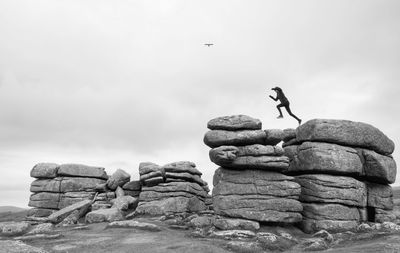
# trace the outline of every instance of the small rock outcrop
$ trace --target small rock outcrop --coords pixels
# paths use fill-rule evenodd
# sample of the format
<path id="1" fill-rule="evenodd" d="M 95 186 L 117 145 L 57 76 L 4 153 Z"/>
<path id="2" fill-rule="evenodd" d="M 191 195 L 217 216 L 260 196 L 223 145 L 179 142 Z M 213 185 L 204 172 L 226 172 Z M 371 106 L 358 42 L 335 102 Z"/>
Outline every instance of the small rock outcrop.
<path id="1" fill-rule="evenodd" d="M 389 184 L 394 183 L 396 176 L 396 164 L 391 154 L 394 150 L 394 143 L 378 129 L 368 124 L 343 120 L 335 120 L 315 119 L 307 122 L 297 128 L 296 135 L 285 141 L 283 145 L 285 153 L 290 158 L 290 164 L 285 173 L 295 176 L 295 181 L 301 185 L 301 192 L 300 199 L 303 204 L 303 219 L 301 223 L 304 231 L 311 233 L 322 229 L 332 232 L 338 232 L 356 229 L 360 223 L 368 221 L 375 222 L 393 221 L 393 193 Z"/>
<path id="2" fill-rule="evenodd" d="M 261 130 L 261 121 L 244 115 L 234 115 L 221 117 L 210 120 L 208 124 L 210 131 L 205 134 L 204 143 L 212 148 L 209 153 L 211 161 L 220 166 L 215 172 L 213 182 L 214 187 L 212 192 L 214 212 L 218 215 L 233 218 L 239 218 L 263 222 L 288 223 L 295 223 L 302 220 L 301 212 L 302 206 L 298 199 L 301 191 L 299 184 L 295 182 L 293 177 L 282 174 L 289 166 L 289 158 L 285 156 L 282 147 L 274 146 L 289 134 L 293 136 L 292 132 L 274 129 L 268 130 Z"/>
<path id="3" fill-rule="evenodd" d="M 202 174 L 196 167 L 194 163 L 187 161 L 181 161 L 167 164 L 163 166 L 148 162 L 139 164 L 139 169 L 140 179 L 143 185 L 139 197 L 139 203 L 134 215 L 141 215 L 158 216 L 172 214 L 182 213 L 199 212 L 207 209 L 206 202 L 209 189 L 207 183 L 200 178 Z"/>

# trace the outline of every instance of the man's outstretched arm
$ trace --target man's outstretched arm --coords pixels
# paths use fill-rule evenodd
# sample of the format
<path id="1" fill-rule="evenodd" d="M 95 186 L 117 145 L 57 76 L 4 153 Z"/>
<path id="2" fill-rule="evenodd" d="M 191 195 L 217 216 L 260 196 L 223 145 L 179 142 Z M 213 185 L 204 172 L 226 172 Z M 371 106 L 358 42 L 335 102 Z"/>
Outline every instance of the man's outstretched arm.
<path id="1" fill-rule="evenodd" d="M 268 96 L 275 101 L 278 101 L 278 97 L 275 98 L 271 95 Z"/>

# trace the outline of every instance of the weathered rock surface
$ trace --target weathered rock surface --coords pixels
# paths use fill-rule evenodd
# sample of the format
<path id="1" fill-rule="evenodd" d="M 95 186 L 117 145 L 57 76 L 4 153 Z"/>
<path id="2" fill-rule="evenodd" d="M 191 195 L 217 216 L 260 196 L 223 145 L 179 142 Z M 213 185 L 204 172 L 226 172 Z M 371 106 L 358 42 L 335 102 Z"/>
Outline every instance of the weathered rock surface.
<path id="1" fill-rule="evenodd" d="M 95 223 L 106 222 L 119 221 L 124 219 L 124 217 L 121 211 L 116 208 L 110 208 L 108 209 L 101 209 L 97 210 L 87 213 L 85 219 L 86 223 Z"/>
<path id="2" fill-rule="evenodd" d="M 104 168 L 100 167 L 90 166 L 79 164 L 63 164 L 59 166 L 58 175 L 62 176 L 79 177 L 83 177 L 98 178 L 107 180 L 108 178 Z"/>
<path id="3" fill-rule="evenodd" d="M 139 202 L 138 206 L 135 212 L 138 215 L 161 216 L 161 215 L 170 214 L 192 212 L 198 212 L 202 211 L 206 209 L 206 207 L 203 201 L 196 197 L 189 198 L 185 197 L 176 197 L 172 198 L 168 198 L 154 201 L 146 202 Z"/>
<path id="4" fill-rule="evenodd" d="M 266 135 L 265 131 L 261 130 L 246 130 L 238 131 L 232 132 L 234 131 L 218 130 L 211 130 L 206 133 L 204 137 L 204 143 L 208 146 L 212 148 L 225 145 L 229 145 L 240 146 L 256 144 L 265 144 Z"/>
<path id="5" fill-rule="evenodd" d="M 108 188 L 112 190 L 115 190 L 118 186 L 122 186 L 130 181 L 130 176 L 128 173 L 121 169 L 117 169 L 111 176 L 108 180 L 107 183 Z"/>
<path id="6" fill-rule="evenodd" d="M 73 177 L 64 177 L 61 179 L 60 192 L 70 192 L 89 191 L 93 191 L 94 188 L 95 190 L 96 185 L 104 183 L 106 181 L 103 179 L 93 178 Z"/>
<path id="7" fill-rule="evenodd" d="M 261 228 L 259 222 L 249 220 L 241 219 L 221 218 L 216 218 L 213 222 L 214 226 L 219 229 L 222 230 L 248 230 L 255 231 Z"/>
<path id="8" fill-rule="evenodd" d="M 378 184 L 367 182 L 367 188 L 368 196 L 367 205 L 371 207 L 379 208 L 381 209 L 392 210 L 394 205 L 393 202 L 393 192 L 391 186 L 387 185 Z"/>
<path id="9" fill-rule="evenodd" d="M 386 155 L 393 153 L 394 149 L 394 142 L 378 129 L 366 123 L 356 122 L 345 120 L 321 119 L 314 119 L 306 122 L 297 128 L 297 135 L 296 139 L 299 141 L 312 141 L 334 143 L 349 146 L 360 147 L 373 150 L 381 154 Z"/>
<path id="10" fill-rule="evenodd" d="M 15 236 L 23 234 L 27 232 L 30 228 L 31 227 L 29 223 L 27 222 L 0 222 L 0 236 Z"/>
<path id="11" fill-rule="evenodd" d="M 177 196 L 174 194 L 183 193 L 188 193 L 190 197 L 197 196 L 204 198 L 206 198 L 207 194 L 202 187 L 195 183 L 185 182 L 172 182 L 160 184 L 156 186 L 150 187 L 143 187 L 140 196 L 140 201 L 147 201 L 158 200 L 165 197 L 172 196 Z"/>
<path id="12" fill-rule="evenodd" d="M 306 175 L 296 176 L 295 181 L 301 185 L 301 191 L 300 200 L 303 202 L 334 203 L 343 204 L 351 206 L 365 207 L 367 203 L 367 189 L 365 184 L 351 177 L 326 175 L 322 174 L 308 174 Z"/>
<path id="13" fill-rule="evenodd" d="M 283 130 L 283 140 L 284 142 L 288 142 L 288 141 L 296 138 L 296 129 L 290 128 L 288 128 Z"/>
<path id="14" fill-rule="evenodd" d="M 170 173 L 189 173 L 195 175 L 201 176 L 202 174 L 196 167 L 195 163 L 188 161 L 178 161 L 180 162 L 176 162 L 165 164 L 167 165 L 162 166 L 162 170 L 166 172 L 165 173 L 169 172 Z"/>
<path id="15" fill-rule="evenodd" d="M 28 206 L 33 207 L 43 208 L 52 209 L 58 209 L 58 205 L 60 198 L 60 193 L 40 192 L 36 193 L 33 193 L 30 197 L 29 201 Z"/>
<path id="16" fill-rule="evenodd" d="M 217 196 L 213 196 L 213 207 L 216 214 L 229 217 L 240 218 L 265 222 L 294 223 L 301 221 L 302 217 L 300 213 L 302 210 L 302 206 L 300 202 L 294 199 L 278 198 L 264 197 L 261 195 L 219 195 Z"/>
<path id="17" fill-rule="evenodd" d="M 244 170 L 240 171 L 224 169 L 225 168 L 219 168 L 214 175 L 213 182 L 214 186 L 213 191 L 213 196 L 222 195 L 258 195 L 266 197 L 266 196 L 275 197 L 282 197 L 296 199 L 300 194 L 301 190 L 300 185 L 293 181 L 295 178 L 278 173 L 269 171 L 251 170 Z"/>
<path id="18" fill-rule="evenodd" d="M 284 136 L 285 135 L 283 130 L 279 129 L 268 129 L 266 130 L 265 131 L 266 135 L 265 144 L 268 145 L 272 145 L 274 146 L 281 142 L 283 140 Z"/>
<path id="19" fill-rule="evenodd" d="M 137 180 L 133 181 L 131 181 L 123 185 L 122 188 L 123 190 L 136 191 L 140 191 L 142 186 L 141 182 Z"/>
<path id="20" fill-rule="evenodd" d="M 30 191 L 33 192 L 53 192 L 57 193 L 61 192 L 60 185 L 61 187 L 61 178 L 56 178 L 52 179 L 38 179 L 32 182 L 30 187 Z"/>
<path id="21" fill-rule="evenodd" d="M 54 163 L 39 163 L 33 167 L 30 173 L 30 176 L 36 178 L 53 178 L 57 177 L 57 173 L 59 165 Z"/>
<path id="22" fill-rule="evenodd" d="M 257 119 L 250 117 L 246 115 L 234 115 L 232 116 L 226 116 L 220 117 L 213 119 L 208 122 L 207 127 L 212 130 L 227 130 L 231 131 L 242 130 L 257 130 L 261 129 L 262 125 L 261 121 Z"/>
<path id="23" fill-rule="evenodd" d="M 378 208 L 375 208 L 375 216 L 374 221 L 380 223 L 395 221 L 396 220 L 396 216 L 393 212 L 392 210 L 386 210 Z"/>
<path id="24" fill-rule="evenodd" d="M 364 173 L 368 180 L 375 182 L 390 184 L 394 183 L 396 179 L 397 166 L 393 158 L 388 156 L 381 155 L 373 151 L 364 149 L 362 152 L 364 160 Z"/>
<path id="25" fill-rule="evenodd" d="M 79 192 L 67 192 L 60 195 L 60 201 L 59 199 L 58 209 L 62 209 L 75 203 L 80 202 L 84 200 L 91 200 L 94 198 L 95 194 L 95 192 L 81 192 L 77 191 Z"/>
<path id="26" fill-rule="evenodd" d="M 161 228 L 158 226 L 154 224 L 145 222 L 141 222 L 133 220 L 126 220 L 124 221 L 114 221 L 108 224 L 107 227 L 108 228 L 130 228 L 148 231 L 156 232 L 161 231 Z"/>
<path id="27" fill-rule="evenodd" d="M 349 175 L 362 175 L 363 171 L 363 165 L 357 151 L 353 148 L 341 146 L 336 144 L 313 142 L 305 142 L 298 146 L 288 146 L 284 148 L 286 154 L 290 160 L 290 165 L 287 172 L 302 172 L 323 173 Z"/>
<path id="28" fill-rule="evenodd" d="M 307 233 L 315 232 L 321 230 L 326 230 L 330 232 L 339 232 L 351 230 L 357 228 L 360 219 L 358 209 L 338 204 L 315 204 L 317 203 L 309 204 L 303 203 L 303 213 L 302 211 L 303 219 L 301 222 L 301 229 Z"/>
<path id="29" fill-rule="evenodd" d="M 116 208 L 119 210 L 123 211 L 127 211 L 129 209 L 135 209 L 139 201 L 138 199 L 131 196 L 120 196 L 122 197 L 118 197 L 113 201 L 113 205 L 112 207 Z"/>

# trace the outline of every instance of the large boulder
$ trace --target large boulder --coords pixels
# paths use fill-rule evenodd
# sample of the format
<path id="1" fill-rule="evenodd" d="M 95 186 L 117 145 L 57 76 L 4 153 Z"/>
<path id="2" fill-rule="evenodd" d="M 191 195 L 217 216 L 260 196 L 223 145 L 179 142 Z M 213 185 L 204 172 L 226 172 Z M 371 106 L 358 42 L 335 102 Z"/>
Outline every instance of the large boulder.
<path id="1" fill-rule="evenodd" d="M 30 173 L 30 176 L 36 178 L 53 178 L 57 177 L 57 173 L 58 171 L 59 165 L 54 163 L 38 163 L 40 164 L 36 164 L 32 169 Z"/>
<path id="2" fill-rule="evenodd" d="M 373 151 L 364 149 L 362 152 L 364 159 L 364 171 L 365 175 L 368 179 L 368 180 L 385 184 L 391 184 L 395 182 L 396 178 L 397 167 L 395 162 L 393 158 L 388 156 L 381 155 Z"/>
<path id="3" fill-rule="evenodd" d="M 288 146 L 284 148 L 286 154 L 290 160 L 290 165 L 287 172 L 299 172 L 324 173 L 344 175 L 363 175 L 363 165 L 357 150 L 349 147 L 346 147 L 335 144 L 315 142 L 305 142 L 298 146 Z"/>
<path id="4" fill-rule="evenodd" d="M 120 196 L 122 197 L 117 197 L 113 202 L 113 206 L 111 207 L 117 208 L 117 209 L 122 211 L 126 211 L 130 209 L 135 209 L 137 206 L 138 202 L 138 198 L 135 198 L 131 196 Z"/>
<path id="5" fill-rule="evenodd" d="M 123 185 L 122 188 L 123 190 L 134 191 L 140 191 L 142 186 L 141 182 L 137 180 L 133 181 L 131 181 Z"/>
<path id="6" fill-rule="evenodd" d="M 208 146 L 212 148 L 225 145 L 242 146 L 246 145 L 259 144 L 265 144 L 266 136 L 265 131 L 261 130 L 245 130 L 237 131 L 215 130 L 211 130 L 206 133 L 204 137 L 204 143 Z"/>
<path id="7" fill-rule="evenodd" d="M 388 185 L 378 184 L 367 182 L 367 187 L 368 197 L 367 204 L 368 206 L 387 210 L 392 210 L 394 206 L 393 199 L 393 192 L 391 186 Z"/>
<path id="8" fill-rule="evenodd" d="M 59 167 L 58 174 L 58 175 L 62 176 L 79 177 L 83 177 L 98 178 L 107 180 L 108 178 L 104 168 L 100 167 L 89 166 L 80 164 L 63 164 Z"/>
<path id="9" fill-rule="evenodd" d="M 309 121 L 308 121 L 297 128 L 296 139 L 299 141 L 311 141 L 335 143 L 347 146 L 362 147 L 362 148 L 371 149 L 381 154 L 386 155 L 392 154 L 394 150 L 394 142 L 378 129 L 369 124 L 344 120 L 322 119 L 314 119 Z"/>
<path id="10" fill-rule="evenodd" d="M 302 230 L 307 233 L 311 233 L 316 232 L 322 230 L 326 230 L 330 232 L 341 232 L 356 229 L 359 223 L 360 218 L 358 209 L 354 207 L 349 207 L 344 205 L 336 204 L 326 204 L 308 203 L 310 204 L 303 203 L 303 219 L 300 224 Z"/>
<path id="11" fill-rule="evenodd" d="M 308 175 L 295 176 L 295 181 L 301 185 L 301 190 L 300 201 L 305 202 L 336 203 L 351 206 L 365 207 L 367 203 L 367 189 L 364 183 L 350 177 L 319 174 L 308 174 Z"/>
<path id="12" fill-rule="evenodd" d="M 108 188 L 112 190 L 115 190 L 118 186 L 122 186 L 126 183 L 130 181 L 130 176 L 128 173 L 121 169 L 117 169 L 111 176 L 108 180 L 107 183 Z"/>
<path id="13" fill-rule="evenodd" d="M 226 116 L 220 117 L 213 119 L 208 122 L 207 127 L 212 130 L 227 130 L 231 131 L 242 130 L 257 130 L 261 129 L 262 125 L 261 121 L 258 119 L 253 118 L 246 115 L 233 115 L 231 116 Z"/>
<path id="14" fill-rule="evenodd" d="M 285 135 L 284 131 L 280 129 L 269 129 L 265 130 L 266 135 L 265 144 L 274 146 L 281 142 L 283 139 Z"/>

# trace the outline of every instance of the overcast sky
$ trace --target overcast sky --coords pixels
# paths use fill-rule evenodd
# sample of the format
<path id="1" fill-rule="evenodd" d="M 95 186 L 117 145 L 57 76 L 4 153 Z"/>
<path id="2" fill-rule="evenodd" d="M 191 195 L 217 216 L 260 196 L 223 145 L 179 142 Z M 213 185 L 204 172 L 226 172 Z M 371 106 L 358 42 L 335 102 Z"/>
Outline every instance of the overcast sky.
<path id="1" fill-rule="evenodd" d="M 400 139 L 399 99 L 400 93 L 400 1 L 335 0 L 329 1 L 258 1 L 210 0 L 188 1 L 107 1 L 1 0 L 0 8 L 0 205 L 26 206 L 29 200 L 30 170 L 38 162 L 75 163 L 104 166 L 109 174 L 119 168 L 125 169 L 138 180 L 138 163 L 148 160 L 160 164 L 182 160 L 192 160 L 203 173 L 203 178 L 212 185 L 212 175 L 217 167 L 208 160 L 208 147 L 202 143 L 208 120 L 218 116 L 237 114 L 246 114 L 262 120 L 264 129 L 297 127 L 297 122 L 291 118 L 277 119 L 276 103 L 268 98 L 273 86 L 281 86 L 291 102 L 292 111 L 305 121 L 315 118 L 332 118 L 366 122 L 379 128 L 397 144 Z M 400 152 L 396 150 L 393 157 L 399 162 Z M 215 45 L 210 47 L 203 46 L 209 42 Z"/>

